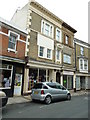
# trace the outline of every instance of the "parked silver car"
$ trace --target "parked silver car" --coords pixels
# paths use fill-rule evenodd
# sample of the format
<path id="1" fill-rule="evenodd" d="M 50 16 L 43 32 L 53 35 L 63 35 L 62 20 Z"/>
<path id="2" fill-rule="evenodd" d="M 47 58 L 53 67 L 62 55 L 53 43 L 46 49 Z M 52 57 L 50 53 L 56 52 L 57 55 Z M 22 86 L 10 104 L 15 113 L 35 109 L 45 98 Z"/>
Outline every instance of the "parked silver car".
<path id="1" fill-rule="evenodd" d="M 8 98 L 5 93 L 6 92 L 0 91 L 0 108 L 4 107 L 4 105 L 5 107 L 8 101 Z"/>
<path id="2" fill-rule="evenodd" d="M 71 99 L 71 95 L 69 91 L 63 86 L 56 82 L 38 82 L 40 83 L 36 83 L 33 88 L 32 91 L 31 98 L 32 96 L 32 101 L 36 100 L 45 101 L 46 104 L 49 104 L 53 101 L 51 100 L 60 99 L 65 99 L 70 100 Z"/>

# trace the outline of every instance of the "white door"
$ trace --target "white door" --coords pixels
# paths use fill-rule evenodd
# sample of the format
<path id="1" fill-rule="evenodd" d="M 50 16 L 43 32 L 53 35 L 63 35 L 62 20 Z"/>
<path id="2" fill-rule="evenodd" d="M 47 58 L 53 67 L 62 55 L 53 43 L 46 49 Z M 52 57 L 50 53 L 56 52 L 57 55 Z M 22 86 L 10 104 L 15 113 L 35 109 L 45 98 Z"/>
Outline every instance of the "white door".
<path id="1" fill-rule="evenodd" d="M 16 96 L 20 96 L 21 94 L 22 81 L 22 75 L 21 74 L 17 74 L 16 73 L 15 78 L 14 91 L 14 95 Z"/>

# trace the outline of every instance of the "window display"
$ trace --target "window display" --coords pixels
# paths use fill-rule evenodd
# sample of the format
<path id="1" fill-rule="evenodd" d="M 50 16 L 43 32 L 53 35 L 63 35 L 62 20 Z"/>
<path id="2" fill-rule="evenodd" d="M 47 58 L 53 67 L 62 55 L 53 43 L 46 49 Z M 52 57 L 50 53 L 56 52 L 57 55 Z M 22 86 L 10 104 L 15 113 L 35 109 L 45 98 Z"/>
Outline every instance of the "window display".
<path id="1" fill-rule="evenodd" d="M 2 68 L 0 68 L 0 88 L 2 88 L 11 87 L 12 79 L 12 66 L 10 65 L 2 65 Z"/>

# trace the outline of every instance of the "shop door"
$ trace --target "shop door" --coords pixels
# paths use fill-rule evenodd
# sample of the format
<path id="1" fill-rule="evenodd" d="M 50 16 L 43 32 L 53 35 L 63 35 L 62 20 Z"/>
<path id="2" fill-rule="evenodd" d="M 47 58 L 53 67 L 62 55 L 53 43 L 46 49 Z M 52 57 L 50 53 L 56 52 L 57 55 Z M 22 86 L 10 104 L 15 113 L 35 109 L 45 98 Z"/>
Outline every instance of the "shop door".
<path id="1" fill-rule="evenodd" d="M 60 80 L 60 73 L 58 71 L 56 74 L 56 82 L 61 83 Z"/>
<path id="2" fill-rule="evenodd" d="M 76 79 L 76 90 L 80 90 L 80 77 L 77 76 Z"/>
<path id="3" fill-rule="evenodd" d="M 67 88 L 69 89 L 73 89 L 73 76 L 67 76 Z"/>
<path id="4" fill-rule="evenodd" d="M 81 89 L 85 89 L 85 78 L 86 77 L 82 76 L 80 78 Z"/>
<path id="5" fill-rule="evenodd" d="M 14 95 L 16 96 L 20 96 L 21 94 L 22 82 L 22 74 L 17 74 L 16 73 L 15 78 L 14 91 Z"/>

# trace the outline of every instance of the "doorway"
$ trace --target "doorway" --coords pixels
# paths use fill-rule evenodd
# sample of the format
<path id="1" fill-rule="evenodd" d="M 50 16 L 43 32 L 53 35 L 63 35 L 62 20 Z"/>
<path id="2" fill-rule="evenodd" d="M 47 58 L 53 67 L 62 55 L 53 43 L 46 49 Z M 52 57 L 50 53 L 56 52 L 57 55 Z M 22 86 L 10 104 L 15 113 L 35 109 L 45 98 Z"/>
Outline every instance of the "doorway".
<path id="1" fill-rule="evenodd" d="M 56 82 L 61 83 L 60 78 L 60 72 L 57 72 L 56 75 Z"/>

